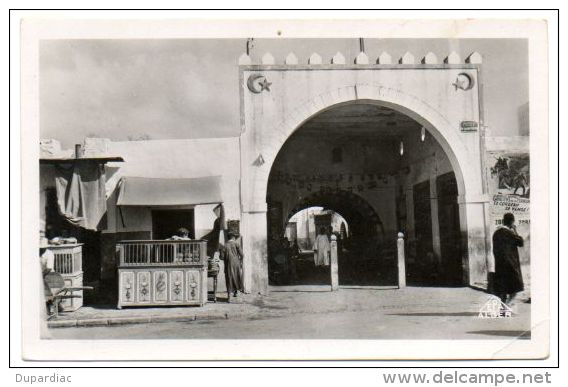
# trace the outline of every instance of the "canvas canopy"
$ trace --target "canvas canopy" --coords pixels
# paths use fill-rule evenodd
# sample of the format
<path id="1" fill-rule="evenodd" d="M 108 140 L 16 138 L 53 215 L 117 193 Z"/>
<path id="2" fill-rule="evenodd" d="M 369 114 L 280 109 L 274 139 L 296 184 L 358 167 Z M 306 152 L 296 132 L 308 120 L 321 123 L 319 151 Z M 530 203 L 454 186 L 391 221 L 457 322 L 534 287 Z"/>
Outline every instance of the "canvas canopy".
<path id="1" fill-rule="evenodd" d="M 221 176 L 209 176 L 211 177 L 189 178 L 156 178 L 134 177 L 122 177 L 117 204 L 120 206 L 165 206 L 188 205 L 223 203 L 221 192 Z"/>

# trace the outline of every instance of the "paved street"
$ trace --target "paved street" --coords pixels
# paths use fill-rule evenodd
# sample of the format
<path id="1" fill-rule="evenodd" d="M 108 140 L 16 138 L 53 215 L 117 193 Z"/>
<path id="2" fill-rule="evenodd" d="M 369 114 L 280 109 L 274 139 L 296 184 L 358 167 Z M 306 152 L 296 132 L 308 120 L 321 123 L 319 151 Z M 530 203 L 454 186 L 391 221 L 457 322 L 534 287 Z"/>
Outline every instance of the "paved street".
<path id="1" fill-rule="evenodd" d="M 53 338 L 72 339 L 248 339 L 409 339 L 415 338 L 426 339 L 502 339 L 522 337 L 528 338 L 524 323 L 517 318 L 494 320 L 481 320 L 467 313 L 448 315 L 432 313 L 396 314 L 373 312 L 340 312 L 342 313 L 308 314 L 296 316 L 268 318 L 257 318 L 253 317 L 245 319 L 142 324 L 108 327 L 60 328 L 53 331 Z"/>
<path id="2" fill-rule="evenodd" d="M 530 338 L 530 304 L 518 302 L 513 318 L 481 319 L 477 317 L 480 309 L 487 299 L 487 294 L 468 288 L 409 288 L 401 290 L 395 289 L 341 289 L 337 292 L 323 292 L 317 287 L 313 291 L 281 292 L 272 291 L 270 295 L 262 298 L 245 296 L 236 304 L 209 304 L 205 307 L 212 312 L 217 309 L 230 311 L 225 319 L 218 314 L 211 314 L 212 318 L 198 318 L 193 321 L 164 322 L 160 323 L 86 327 L 57 328 L 49 329 L 54 339 L 262 339 L 489 339 Z M 141 309 L 119 311 L 141 316 L 152 311 Z M 160 313 L 179 313 L 174 309 L 162 308 Z M 241 312 L 231 317 L 231 309 L 237 309 Z"/>

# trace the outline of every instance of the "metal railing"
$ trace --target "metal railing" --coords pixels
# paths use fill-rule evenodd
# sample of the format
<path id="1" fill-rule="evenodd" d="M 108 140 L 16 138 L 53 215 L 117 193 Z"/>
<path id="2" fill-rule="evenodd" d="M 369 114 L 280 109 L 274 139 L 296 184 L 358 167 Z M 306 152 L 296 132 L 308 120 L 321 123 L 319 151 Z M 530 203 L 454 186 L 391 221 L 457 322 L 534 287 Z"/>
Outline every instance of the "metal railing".
<path id="1" fill-rule="evenodd" d="M 206 250 L 206 241 L 202 240 L 137 240 L 133 241 L 121 241 L 117 243 L 116 248 L 120 266 L 131 266 L 152 265 L 156 266 L 167 265 L 204 265 L 207 263 Z"/>
<path id="2" fill-rule="evenodd" d="M 53 252 L 54 256 L 54 271 L 60 274 L 71 274 L 76 273 L 82 271 L 82 245 L 60 245 L 58 246 L 50 246 L 49 249 Z"/>

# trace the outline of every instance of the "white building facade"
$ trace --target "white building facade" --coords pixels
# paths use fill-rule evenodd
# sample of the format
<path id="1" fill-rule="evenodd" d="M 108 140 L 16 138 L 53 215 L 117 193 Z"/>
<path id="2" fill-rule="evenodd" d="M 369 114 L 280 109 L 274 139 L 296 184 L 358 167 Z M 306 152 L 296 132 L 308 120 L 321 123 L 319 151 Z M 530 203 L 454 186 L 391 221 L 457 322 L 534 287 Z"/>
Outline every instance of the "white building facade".
<path id="1" fill-rule="evenodd" d="M 382 244 L 395 243 L 398 232 L 403 232 L 410 251 L 407 264 L 407 274 L 428 255 L 446 270 L 456 284 L 483 288 L 492 269 L 491 236 L 500 215 L 493 196 L 519 197 L 528 206 L 529 176 L 522 180 L 511 162 L 520 158 L 528 162 L 528 138 L 513 129 L 507 138 L 486 137 L 486 109 L 484 105 L 482 56 L 476 52 L 463 59 L 454 53 L 439 59 L 432 53 L 416 59 L 409 52 L 397 60 L 384 53 L 374 60 L 361 53 L 351 65 L 339 53 L 326 62 L 317 54 L 299 61 L 292 53 L 279 65 L 269 53 L 256 65 L 245 53 L 239 60 L 241 135 L 235 138 L 108 142 L 108 153 L 122 156 L 124 162 L 106 164 L 107 204 L 107 227 L 101 231 L 101 277 L 113 277 L 116 263 L 111 247 L 120 239 L 153 239 L 157 210 L 192 210 L 193 237 L 199 239 L 211 231 L 215 220 L 214 203 L 180 203 L 168 206 L 138 205 L 117 205 L 121 182 L 131 177 L 153 179 L 187 179 L 219 177 L 219 191 L 227 219 L 239 221 L 244 250 L 244 284 L 246 292 L 265 294 L 269 291 L 269 241 L 272 233 L 283 233 L 287 222 L 298 210 L 318 205 L 334 210 L 346 218 L 351 232 L 376 235 Z M 523 254 L 524 264 L 529 265 L 528 246 Z M 509 163 L 494 164 L 502 155 Z M 528 209 L 522 218 L 530 225 Z M 44 178 L 43 189 L 49 185 L 50 178 Z"/>

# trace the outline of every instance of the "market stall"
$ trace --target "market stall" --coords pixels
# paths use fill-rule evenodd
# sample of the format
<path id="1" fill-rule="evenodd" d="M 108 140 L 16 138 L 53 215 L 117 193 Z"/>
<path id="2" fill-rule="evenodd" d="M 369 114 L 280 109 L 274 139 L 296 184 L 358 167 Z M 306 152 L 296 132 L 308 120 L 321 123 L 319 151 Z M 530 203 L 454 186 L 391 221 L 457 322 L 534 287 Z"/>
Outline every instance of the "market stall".
<path id="1" fill-rule="evenodd" d="M 212 258 L 219 245 L 219 233 L 226 228 L 220 226 L 220 222 L 208 235 L 203 235 L 203 228 L 213 223 L 212 219 L 215 211 L 208 213 L 205 220 L 204 209 L 218 209 L 217 221 L 222 218 L 221 179 L 217 176 L 196 178 L 162 178 L 122 177 L 117 200 L 118 226 L 123 230 L 135 229 L 148 231 L 149 239 L 123 240 L 116 243 L 119 289 L 118 308 L 130 306 L 193 305 L 204 305 L 207 301 L 208 256 Z M 217 273 L 211 271 L 210 275 L 215 283 Z M 181 230 L 186 234 L 180 237 L 176 233 Z M 202 235 L 202 239 L 195 239 L 197 234 Z"/>
<path id="2" fill-rule="evenodd" d="M 204 305 L 207 301 L 207 242 L 203 240 L 139 240 L 117 242 L 119 290 L 118 308 L 125 306 L 193 305 Z"/>

